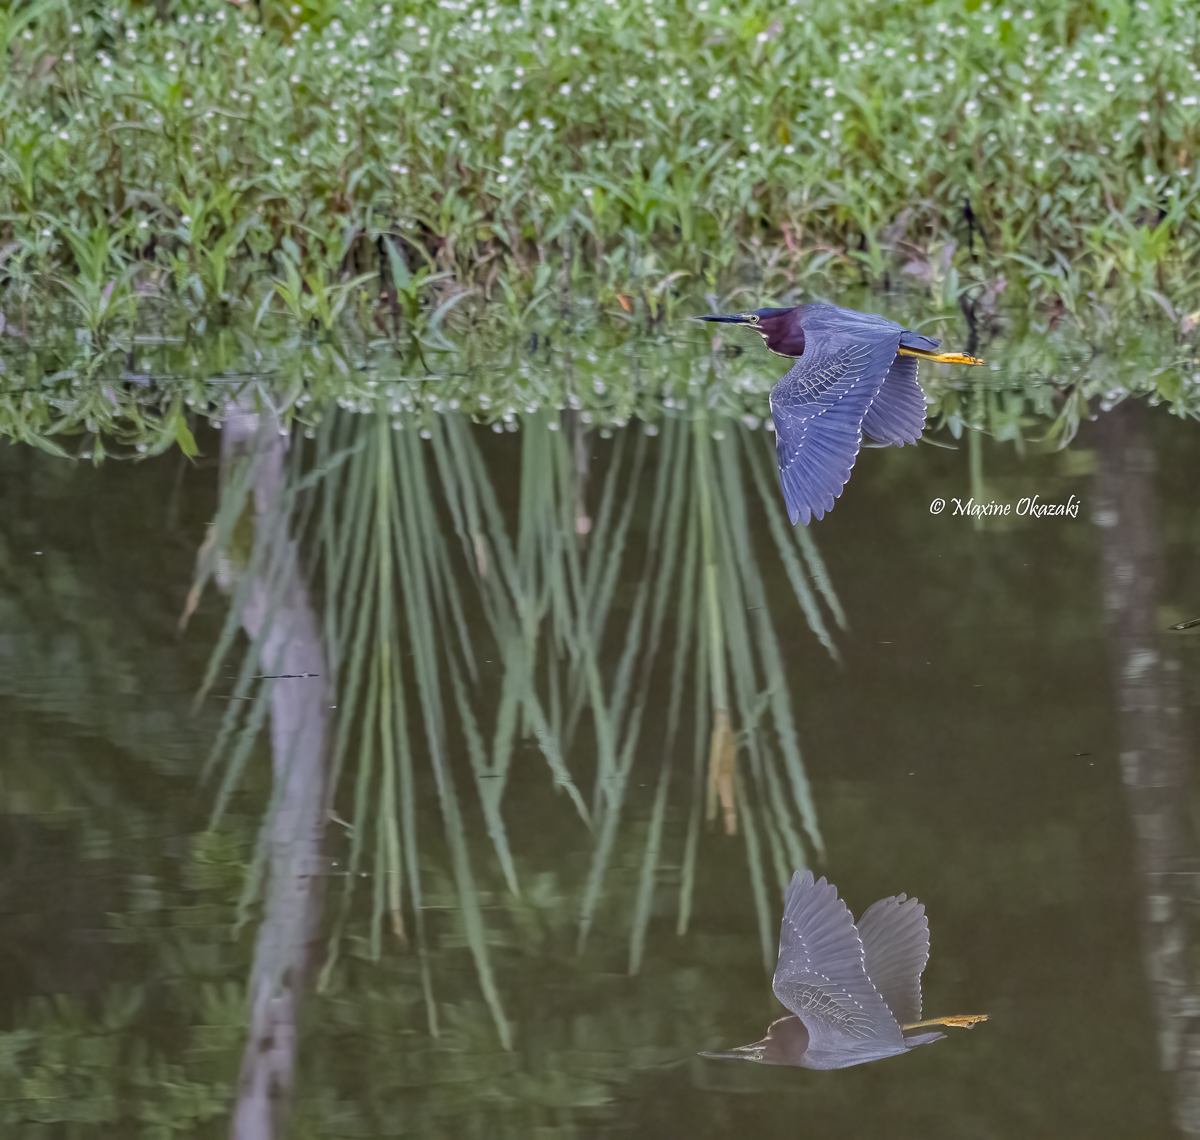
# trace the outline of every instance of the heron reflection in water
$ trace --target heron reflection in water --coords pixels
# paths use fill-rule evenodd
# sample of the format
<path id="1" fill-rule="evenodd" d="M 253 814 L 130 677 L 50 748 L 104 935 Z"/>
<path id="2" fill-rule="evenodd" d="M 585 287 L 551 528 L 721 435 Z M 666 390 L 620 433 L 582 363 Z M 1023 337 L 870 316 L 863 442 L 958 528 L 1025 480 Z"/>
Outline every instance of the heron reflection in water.
<path id="1" fill-rule="evenodd" d="M 987 1015 L 969 1015 L 921 1021 L 920 978 L 929 956 L 928 924 L 923 904 L 902 894 L 879 900 L 865 911 L 857 926 L 835 887 L 823 878 L 814 882 L 812 871 L 795 872 L 785 902 L 777 967 L 772 984 L 775 995 L 793 1014 L 773 1022 L 763 1040 L 725 1052 L 700 1055 L 816 1069 L 843 1068 L 897 1054 L 945 1037 L 934 1031 L 905 1037 L 905 1031 L 937 1025 L 971 1027 Z"/>

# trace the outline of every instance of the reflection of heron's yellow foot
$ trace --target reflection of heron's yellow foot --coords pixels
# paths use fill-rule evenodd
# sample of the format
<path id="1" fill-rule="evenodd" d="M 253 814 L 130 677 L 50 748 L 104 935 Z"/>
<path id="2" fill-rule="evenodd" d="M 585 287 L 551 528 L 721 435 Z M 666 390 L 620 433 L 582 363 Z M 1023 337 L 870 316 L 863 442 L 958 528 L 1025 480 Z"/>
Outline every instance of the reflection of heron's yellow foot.
<path id="1" fill-rule="evenodd" d="M 976 1023 L 988 1020 L 988 1015 L 959 1015 L 927 1020 L 912 1024 L 902 1026 L 902 1030 L 907 1030 L 930 1026 L 941 1025 L 968 1028 L 973 1027 Z"/>

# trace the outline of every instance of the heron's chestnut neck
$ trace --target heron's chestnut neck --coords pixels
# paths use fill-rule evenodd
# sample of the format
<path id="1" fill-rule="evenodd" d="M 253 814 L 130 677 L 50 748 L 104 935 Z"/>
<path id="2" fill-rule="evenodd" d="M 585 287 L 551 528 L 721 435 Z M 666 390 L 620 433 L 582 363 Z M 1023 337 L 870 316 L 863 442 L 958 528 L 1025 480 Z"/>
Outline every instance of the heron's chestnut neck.
<path id="1" fill-rule="evenodd" d="M 787 357 L 801 357 L 805 349 L 805 332 L 799 324 L 793 311 L 779 316 L 762 319 L 759 326 L 768 350 Z"/>

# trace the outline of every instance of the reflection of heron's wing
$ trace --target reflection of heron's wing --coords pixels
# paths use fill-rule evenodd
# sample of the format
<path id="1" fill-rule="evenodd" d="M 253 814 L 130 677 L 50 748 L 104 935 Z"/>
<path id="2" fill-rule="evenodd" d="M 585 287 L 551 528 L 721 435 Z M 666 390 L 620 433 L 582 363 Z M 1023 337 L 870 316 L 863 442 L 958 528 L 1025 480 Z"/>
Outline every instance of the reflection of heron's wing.
<path id="1" fill-rule="evenodd" d="M 863 914 L 857 925 L 863 946 L 866 972 L 898 1022 L 903 1025 L 920 1021 L 922 1004 L 920 978 L 929 956 L 928 922 L 923 904 L 902 894 L 877 901 Z"/>
<path id="2" fill-rule="evenodd" d="M 926 419 L 926 401 L 924 393 L 918 383 L 918 361 L 917 357 L 897 355 L 888 371 L 883 384 L 867 412 L 862 425 L 864 433 L 881 443 L 899 446 L 915 443 L 922 433 Z"/>
<path id="3" fill-rule="evenodd" d="M 802 1019 L 810 1034 L 812 1051 L 843 1051 L 871 1042 L 904 1048 L 900 1028 L 864 970 L 863 946 L 846 905 L 838 898 L 836 888 L 822 878 L 814 883 L 812 871 L 794 874 L 785 902 L 778 963 L 772 989 L 783 1004 Z"/>
<path id="4" fill-rule="evenodd" d="M 770 401 L 775 430 L 781 483 L 791 522 L 820 518 L 830 509 L 847 481 L 861 445 L 863 421 L 895 357 L 900 333 L 894 329 L 855 330 L 855 342 L 838 346 L 827 333 L 808 336 L 804 354 L 772 389 Z"/>

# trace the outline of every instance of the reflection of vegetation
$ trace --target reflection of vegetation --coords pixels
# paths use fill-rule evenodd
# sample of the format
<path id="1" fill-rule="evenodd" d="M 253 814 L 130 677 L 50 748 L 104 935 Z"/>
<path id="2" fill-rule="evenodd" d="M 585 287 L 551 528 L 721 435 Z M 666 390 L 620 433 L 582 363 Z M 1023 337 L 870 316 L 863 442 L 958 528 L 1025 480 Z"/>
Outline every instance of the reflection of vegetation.
<path id="1" fill-rule="evenodd" d="M 246 1029 L 241 990 L 228 979 L 244 974 L 245 952 L 228 937 L 234 913 L 229 901 L 243 870 L 240 818 L 221 835 L 188 841 L 205 823 L 195 799 L 174 795 L 180 785 L 195 785 L 197 745 L 215 729 L 214 718 L 188 716 L 202 655 L 170 637 L 178 600 L 165 584 L 186 579 L 191 553 L 161 528 L 173 499 L 170 472 L 130 489 L 113 466 L 79 485 L 61 462 L 39 471 L 35 455 L 4 449 L 2 482 L 11 496 L 0 520 L 0 717 L 6 725 L 0 745 L 0 855 L 6 870 L 0 894 L 7 929 L 0 957 L 0 1120 L 6 1134 L 92 1137 L 105 1132 L 196 1135 L 227 1116 L 237 1049 Z M 41 553 L 30 566 L 28 536 L 37 531 Z M 107 510 L 121 495 L 128 513 Z"/>
<path id="2" fill-rule="evenodd" d="M 954 1051 L 840 1082 L 779 1083 L 769 1071 L 733 1081 L 684 1058 L 758 1026 L 772 1007 L 753 947 L 755 916 L 738 845 L 702 835 L 690 938 L 674 938 L 677 862 L 686 824 L 673 783 L 641 974 L 623 977 L 660 757 L 632 773 L 601 906 L 583 957 L 573 954 L 591 848 L 566 795 L 557 801 L 533 748 L 516 749 L 504 809 L 521 896 L 506 890 L 471 787 L 462 797 L 494 968 L 515 1050 L 501 1050 L 462 932 L 452 868 L 429 828 L 422 827 L 422 892 L 442 1036 L 426 1035 L 418 955 L 391 951 L 373 962 L 367 925 L 353 912 L 325 990 L 306 1007 L 294 1134 L 592 1136 L 619 1128 L 637 1135 L 793 1136 L 800 1118 L 817 1131 L 957 1137 L 975 1121 L 998 1136 L 1102 1136 L 1115 1120 L 1137 1119 L 1139 1136 L 1172 1135 L 1133 927 L 1124 816 L 1096 615 L 1094 534 L 1086 523 L 986 536 L 929 522 L 928 497 L 963 457 L 904 449 L 865 455 L 856 505 L 845 501 L 819 534 L 836 581 L 853 594 L 854 639 L 839 638 L 848 668 L 806 670 L 794 691 L 811 756 L 830 864 L 861 900 L 916 882 L 940 915 L 927 1001 L 985 1003 L 1005 1013 Z M 231 798 L 222 826 L 188 848 L 213 802 L 195 783 L 214 724 L 184 717 L 207 647 L 219 635 L 219 607 L 203 602 L 181 647 L 172 636 L 192 556 L 160 532 L 173 478 L 168 461 L 83 472 L 22 449 L 2 448 L 0 473 L 9 496 L 0 524 L 5 638 L 31 614 L 46 620 L 5 656 L 3 700 L 5 981 L 0 1094 L 11 1133 L 89 1138 L 113 1132 L 227 1136 L 218 1108 L 229 1104 L 244 1036 L 248 938 L 228 940 L 262 805 L 270 758 L 256 750 L 247 771 L 254 787 Z M 1155 414 L 1170 561 L 1162 580 L 1174 621 L 1194 617 L 1196 452 L 1189 429 Z M 642 490 L 613 599 L 601 666 L 607 695 L 640 572 L 664 422 L 643 458 Z M 781 637 L 794 606 L 751 489 L 751 526 Z M 985 442 L 989 470 L 1040 489 L 1068 458 L 1015 454 Z M 652 748 L 663 732 L 673 650 L 673 597 L 643 736 Z M 187 470 L 181 487 L 184 524 L 197 541 L 214 509 L 211 474 Z M 516 506 L 500 476 L 519 441 L 473 432 L 511 526 Z M 439 818 L 421 742 L 419 709 L 412 722 L 421 823 Z M 568 763 L 590 809 L 592 786 L 579 778 L 592 752 L 586 710 Z M 474 606 L 469 563 L 438 500 L 465 597 Z M 346 416 L 325 457 L 378 427 Z M 141 1003 L 115 1030 L 103 1020 L 128 997 Z M 489 650 L 476 647 L 482 682 L 498 693 Z M 672 780 L 687 783 L 691 750 L 681 748 Z M 873 494 L 874 479 L 898 479 L 902 490 Z M 424 445 L 431 485 L 439 489 L 431 440 Z M 29 993 L 74 995 L 31 1008 Z M 76 644 L 63 635 L 68 624 L 92 632 Z M 341 866 L 330 868 L 333 899 L 342 885 Z"/>
<path id="3" fill-rule="evenodd" d="M 535 412 L 522 418 L 520 498 L 511 534 L 474 432 L 459 414 L 430 417 L 424 430 L 410 413 L 329 417 L 316 437 L 313 472 L 305 476 L 296 462 L 280 525 L 307 531 L 324 596 L 324 635 L 338 700 L 333 766 L 348 777 L 340 797 L 350 821 L 347 876 L 325 975 L 330 977 L 361 869 L 372 875 L 371 954 L 381 955 L 384 922 L 403 946 L 414 936 L 430 1026 L 439 1028 L 428 963 L 423 877 L 428 840 L 418 834 L 419 756 L 426 755 L 437 795 L 463 933 L 502 1042 L 511 1043 L 489 947 L 467 806 L 461 802 L 455 770 L 468 768 L 498 873 L 513 896 L 523 892 L 503 807 L 522 738 L 535 740 L 551 777 L 595 839 L 579 906 L 578 944 L 581 950 L 601 906 L 632 772 L 658 754 L 656 797 L 643 849 L 630 935 L 629 970 L 639 969 L 664 853 L 669 803 L 682 783 L 687 822 L 679 866 L 677 928 L 689 927 L 703 817 L 723 816 L 725 833 L 744 836 L 765 959 L 771 961 L 775 899 L 804 857 L 805 841 L 821 843 L 797 740 L 782 657 L 754 553 L 742 467 L 746 459 L 793 589 L 815 634 L 833 651 L 818 598 L 841 614 L 808 532 L 789 532 L 774 491 L 768 452 L 742 424 L 719 430 L 703 410 L 665 420 L 649 487 L 643 475 L 652 460 L 646 435 L 617 444 L 586 541 L 577 532 L 578 495 L 572 441 L 557 417 Z M 228 758 L 220 804 L 236 783 L 263 722 L 273 682 L 254 679 L 270 669 L 261 649 L 269 632 L 264 626 L 243 659 L 214 757 Z M 204 565 L 214 565 L 234 534 L 249 487 L 230 478 Z M 636 552 L 631 522 L 647 488 L 651 512 L 632 596 L 616 594 Z M 663 668 L 669 678 L 663 735 L 651 742 L 644 729 L 648 701 Z M 235 593 L 229 621 L 208 672 L 214 677 L 231 645 L 241 603 Z M 692 773 L 671 779 L 678 743 L 691 730 Z M 268 579 L 270 534 L 247 555 Z M 483 656 L 499 665 L 499 681 L 480 684 Z M 591 798 L 579 790 L 586 758 L 593 763 Z M 675 638 L 669 666 L 659 661 L 670 630 Z M 688 700 L 694 702 L 691 726 L 680 726 Z"/>
<path id="4" fill-rule="evenodd" d="M 754 345 L 727 344 L 723 363 L 714 374 L 708 336 L 679 320 L 673 337 L 642 338 L 632 329 L 592 329 L 586 339 L 566 334 L 522 340 L 482 333 L 454 349 L 442 338 L 413 346 L 355 336 L 335 338 L 302 334 L 255 338 L 249 330 L 227 329 L 198 337 L 165 335 L 114 338 L 102 349 L 63 338 L 57 325 L 34 347 L 18 340 L 0 340 L 0 435 L 80 458 L 154 456 L 175 446 L 194 456 L 194 431 L 209 418 L 219 419 L 229 399 L 247 384 L 268 381 L 284 422 L 312 428 L 336 405 L 346 410 L 404 412 L 419 418 L 452 409 L 502 426 L 540 408 L 578 410 L 584 423 L 612 429 L 635 417 L 656 424 L 677 400 L 704 397 L 719 414 L 765 417 L 767 393 L 780 376 L 779 360 Z M 991 367 L 965 375 L 923 367 L 921 379 L 932 399 L 929 437 L 953 443 L 970 426 L 1021 445 L 1069 443 L 1082 418 L 1129 395 L 1144 394 L 1181 415 L 1200 416 L 1200 359 L 1191 343 L 1180 344 L 1149 325 L 1122 327 L 1090 342 L 1065 325 L 1056 329 L 1019 325 L 981 347 Z M 914 310 L 909 323 L 959 344 L 965 339 L 958 320 L 948 314 L 933 323 Z M 679 311 L 702 312 L 702 301 Z"/>

